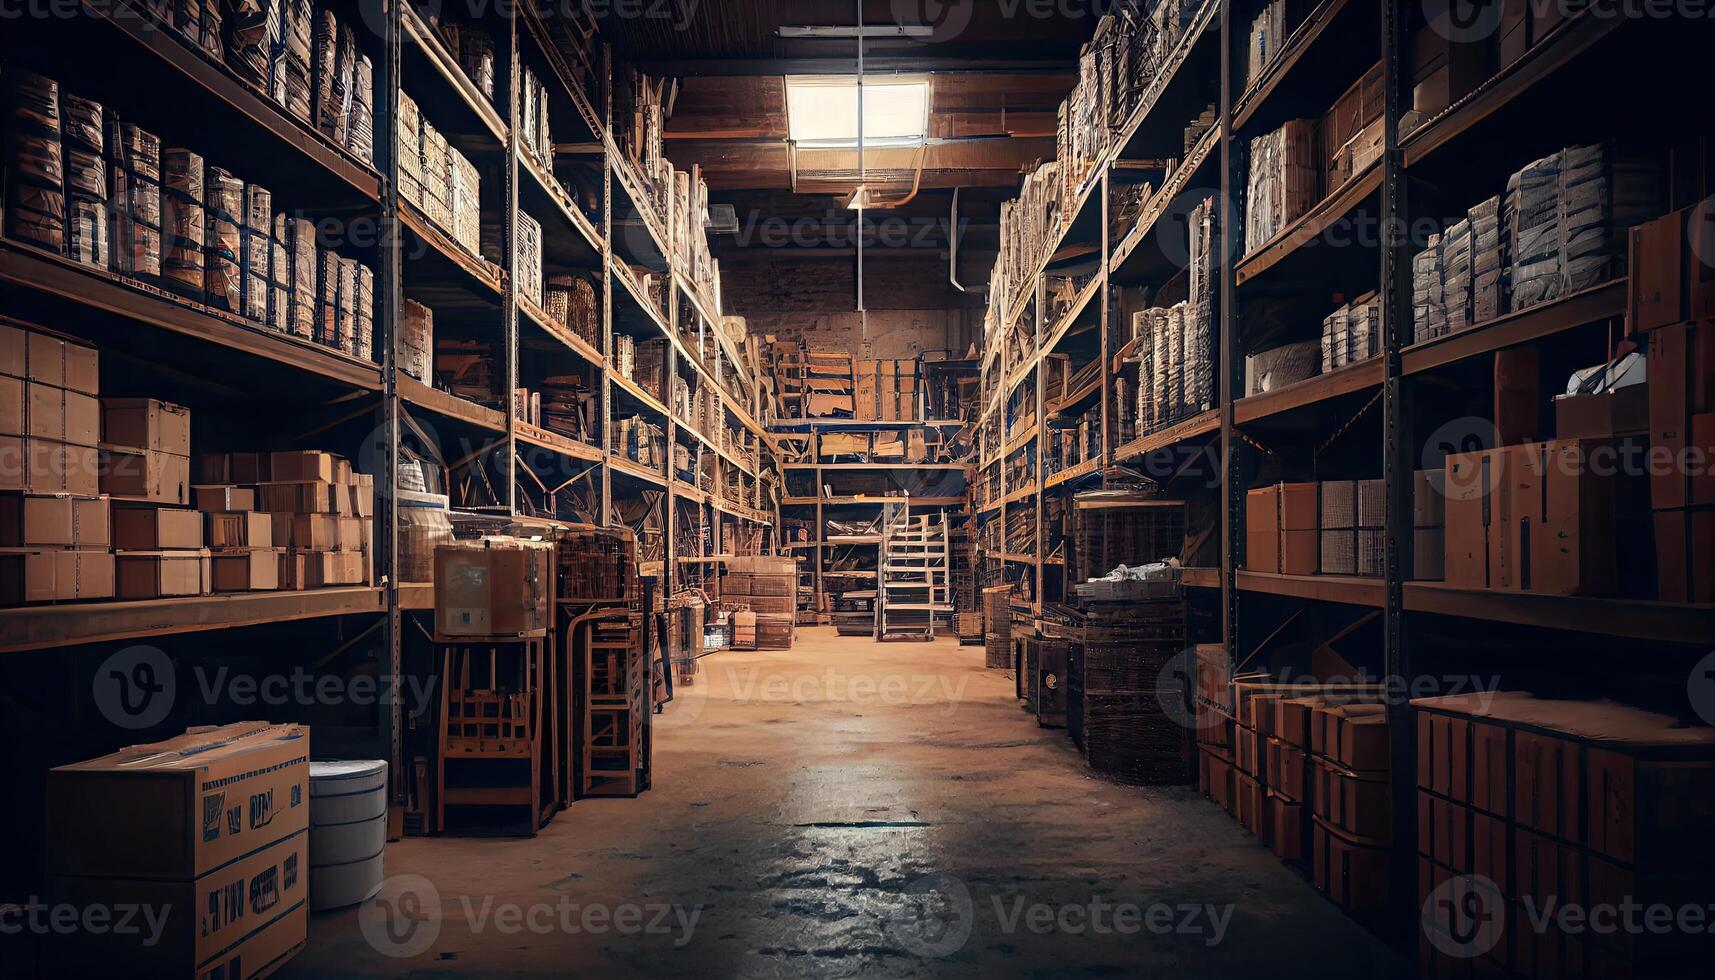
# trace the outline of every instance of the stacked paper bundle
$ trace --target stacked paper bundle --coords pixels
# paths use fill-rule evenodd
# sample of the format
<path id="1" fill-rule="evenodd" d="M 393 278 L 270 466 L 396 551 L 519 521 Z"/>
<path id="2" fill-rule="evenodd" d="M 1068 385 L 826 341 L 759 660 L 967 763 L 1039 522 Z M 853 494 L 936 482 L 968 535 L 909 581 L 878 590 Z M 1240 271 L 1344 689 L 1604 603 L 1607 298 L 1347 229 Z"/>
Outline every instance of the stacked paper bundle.
<path id="1" fill-rule="evenodd" d="M 98 103 L 66 93 L 61 98 L 62 143 L 67 210 L 67 253 L 78 263 L 106 269 L 110 262 L 108 215 L 108 178 L 105 157 L 104 108 Z"/>
<path id="2" fill-rule="evenodd" d="M 194 299 L 202 299 L 204 285 L 203 267 L 205 227 L 204 198 L 204 160 L 188 149 L 166 148 L 162 155 L 163 193 L 163 270 L 167 286 L 176 292 Z"/>

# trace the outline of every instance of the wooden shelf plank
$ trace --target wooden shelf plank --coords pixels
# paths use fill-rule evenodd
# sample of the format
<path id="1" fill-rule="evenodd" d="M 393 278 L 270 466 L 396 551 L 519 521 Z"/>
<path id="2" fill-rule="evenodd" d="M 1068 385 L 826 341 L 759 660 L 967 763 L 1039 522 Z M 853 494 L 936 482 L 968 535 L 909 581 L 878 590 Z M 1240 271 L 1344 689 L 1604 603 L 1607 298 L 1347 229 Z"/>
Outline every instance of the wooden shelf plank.
<path id="1" fill-rule="evenodd" d="M 1410 375 L 1484 354 L 1546 338 L 1577 327 L 1623 316 L 1626 308 L 1627 280 L 1621 278 L 1528 309 L 1507 314 L 1457 332 L 1411 345 L 1401 351 L 1402 373 Z"/>
<path id="2" fill-rule="evenodd" d="M 1385 360 L 1379 356 L 1340 368 L 1328 374 L 1319 375 L 1270 391 L 1240 399 L 1234 404 L 1234 422 L 1238 425 L 1291 411 L 1318 402 L 1381 385 L 1385 375 Z"/>
<path id="3" fill-rule="evenodd" d="M 1209 410 L 1152 433 L 1140 437 L 1122 446 L 1114 455 L 1115 461 L 1122 463 L 1177 444 L 1191 438 L 1220 431 L 1220 414 L 1218 410 Z"/>
<path id="4" fill-rule="evenodd" d="M 1297 576 L 1240 569 L 1235 574 L 1236 586 L 1240 590 L 1362 606 L 1380 607 L 1385 603 L 1386 587 L 1384 579 L 1352 576 L 1321 575 Z"/>
<path id="5" fill-rule="evenodd" d="M 238 593 L 194 597 L 17 607 L 0 610 L 0 653 L 229 628 L 234 628 L 333 616 L 375 613 L 384 609 L 383 589 L 363 586 L 311 590 Z"/>
<path id="6" fill-rule="evenodd" d="M 499 432 L 506 431 L 506 422 L 504 413 L 477 404 L 436 388 L 431 387 L 400 372 L 397 379 L 397 388 L 400 396 L 405 402 L 450 418 L 457 419 L 476 426 Z"/>
<path id="7" fill-rule="evenodd" d="M 1268 271 L 1293 254 L 1302 246 L 1317 239 L 1330 227 L 1342 219 L 1364 199 L 1380 190 L 1382 179 L 1381 161 L 1376 161 L 1270 239 L 1242 259 L 1235 270 L 1235 285 L 1242 285 Z"/>
<path id="8" fill-rule="evenodd" d="M 1715 642 L 1715 605 L 1677 603 L 1615 598 L 1549 595 L 1533 593 L 1464 589 L 1437 582 L 1407 582 L 1403 584 L 1404 607 L 1410 611 L 1659 642 L 1707 645 Z"/>

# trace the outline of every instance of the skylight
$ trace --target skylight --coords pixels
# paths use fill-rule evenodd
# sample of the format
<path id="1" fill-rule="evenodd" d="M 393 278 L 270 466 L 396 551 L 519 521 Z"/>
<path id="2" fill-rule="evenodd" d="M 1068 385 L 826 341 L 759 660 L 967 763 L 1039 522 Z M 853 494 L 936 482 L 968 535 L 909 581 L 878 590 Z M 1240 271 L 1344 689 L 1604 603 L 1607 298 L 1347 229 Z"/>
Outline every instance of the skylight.
<path id="1" fill-rule="evenodd" d="M 858 140 L 857 111 L 857 78 L 849 76 L 788 77 L 787 82 L 787 106 L 790 139 L 802 145 L 829 148 L 856 147 Z M 890 76 L 882 79 L 866 79 L 863 86 L 863 142 L 866 147 L 920 146 L 926 135 L 929 85 L 927 79 Z"/>

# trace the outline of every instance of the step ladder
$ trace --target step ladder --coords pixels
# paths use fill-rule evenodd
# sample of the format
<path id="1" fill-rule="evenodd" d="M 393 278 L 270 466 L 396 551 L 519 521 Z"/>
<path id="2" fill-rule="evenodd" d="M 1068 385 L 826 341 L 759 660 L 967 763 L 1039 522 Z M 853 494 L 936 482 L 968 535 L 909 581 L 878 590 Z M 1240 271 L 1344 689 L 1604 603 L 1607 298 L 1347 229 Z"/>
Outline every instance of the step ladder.
<path id="1" fill-rule="evenodd" d="M 929 641 L 935 637 L 936 616 L 953 613 L 950 579 L 951 561 L 947 520 L 944 509 L 913 514 L 909 502 L 884 504 L 883 535 L 879 555 L 879 582 L 875 632 L 877 641 Z"/>

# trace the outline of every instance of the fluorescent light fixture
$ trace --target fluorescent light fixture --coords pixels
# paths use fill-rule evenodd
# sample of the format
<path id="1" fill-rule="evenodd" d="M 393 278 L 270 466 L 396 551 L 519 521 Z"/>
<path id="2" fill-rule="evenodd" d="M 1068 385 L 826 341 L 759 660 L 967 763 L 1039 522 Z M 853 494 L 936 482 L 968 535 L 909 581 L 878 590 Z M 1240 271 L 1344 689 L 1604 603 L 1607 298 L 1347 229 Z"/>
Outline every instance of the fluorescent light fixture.
<path id="1" fill-rule="evenodd" d="M 823 26 L 819 25 L 803 26 L 781 26 L 777 32 L 779 37 L 789 39 L 855 39 L 861 37 L 865 39 L 932 38 L 934 29 L 932 25 L 922 24 L 905 25 L 895 24 L 859 27 L 849 26 Z"/>
<path id="2" fill-rule="evenodd" d="M 858 146 L 858 84 L 855 76 L 789 76 L 786 81 L 789 136 L 796 143 L 810 147 L 841 148 Z M 863 83 L 863 142 L 866 147 L 907 147 L 920 145 L 925 141 L 929 98 L 929 81 L 922 77 L 888 76 Z"/>

